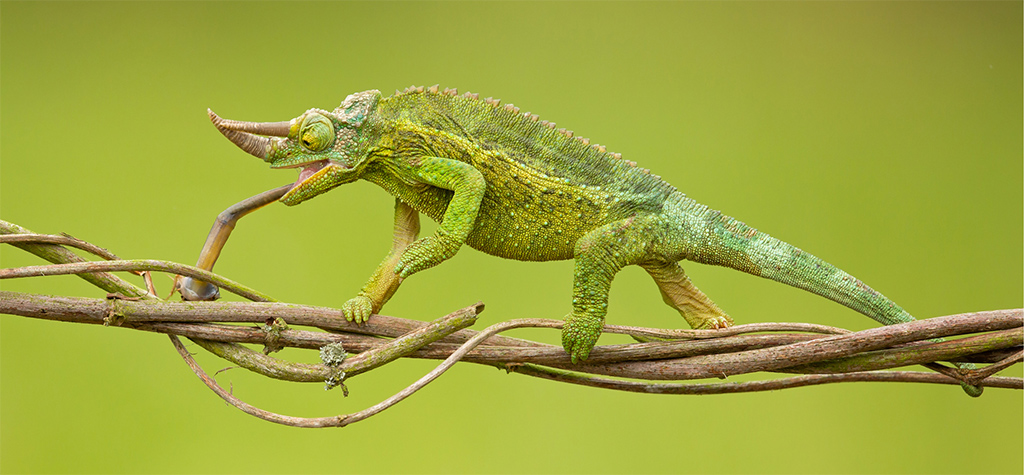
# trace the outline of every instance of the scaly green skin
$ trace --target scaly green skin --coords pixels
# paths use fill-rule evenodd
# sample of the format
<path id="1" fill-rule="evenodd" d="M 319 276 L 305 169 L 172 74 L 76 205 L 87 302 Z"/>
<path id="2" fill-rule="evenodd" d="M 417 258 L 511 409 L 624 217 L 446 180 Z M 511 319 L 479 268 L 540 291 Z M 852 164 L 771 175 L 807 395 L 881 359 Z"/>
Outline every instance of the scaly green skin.
<path id="1" fill-rule="evenodd" d="M 379 311 L 405 278 L 451 258 L 463 244 L 499 257 L 521 260 L 575 259 L 573 310 L 567 317 L 562 342 L 574 361 L 585 360 L 597 341 L 606 313 L 609 287 L 615 274 L 626 265 L 640 265 L 654 277 L 666 302 L 678 310 L 693 328 L 720 328 L 733 324 L 730 318 L 689 281 L 677 261 L 685 260 L 730 267 L 814 292 L 887 324 L 914 320 L 905 310 L 850 275 L 816 257 L 691 200 L 658 177 L 601 147 L 511 105 L 435 87 L 412 88 L 383 99 L 377 90 L 350 95 L 334 112 L 312 109 L 289 123 L 287 137 L 271 139 L 254 152 L 276 168 L 304 167 L 299 182 L 280 200 L 290 206 L 360 178 L 377 184 L 396 197 L 395 238 L 392 250 L 361 292 L 342 306 L 347 319 L 361 321 Z M 417 239 L 420 212 L 441 223 L 435 235 Z"/>

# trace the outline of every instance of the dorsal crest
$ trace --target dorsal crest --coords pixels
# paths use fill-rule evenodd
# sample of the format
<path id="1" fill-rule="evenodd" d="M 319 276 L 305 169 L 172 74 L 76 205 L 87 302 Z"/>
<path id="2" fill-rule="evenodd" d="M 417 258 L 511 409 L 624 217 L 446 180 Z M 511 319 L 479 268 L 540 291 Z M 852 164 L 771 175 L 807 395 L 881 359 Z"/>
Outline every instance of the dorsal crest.
<path id="1" fill-rule="evenodd" d="M 480 98 L 478 94 L 468 92 L 460 94 L 455 88 L 442 89 L 436 85 L 431 87 L 411 86 L 382 101 L 381 109 L 391 116 L 448 131 L 474 141 L 486 148 L 500 150 L 521 163 L 546 175 L 561 178 L 580 185 L 618 188 L 624 193 L 649 193 L 659 196 L 674 192 L 675 188 L 632 161 L 622 159 L 622 154 L 607 151 L 605 146 L 595 143 L 565 128 L 557 128 L 556 123 L 540 119 L 538 115 L 490 97 Z"/>

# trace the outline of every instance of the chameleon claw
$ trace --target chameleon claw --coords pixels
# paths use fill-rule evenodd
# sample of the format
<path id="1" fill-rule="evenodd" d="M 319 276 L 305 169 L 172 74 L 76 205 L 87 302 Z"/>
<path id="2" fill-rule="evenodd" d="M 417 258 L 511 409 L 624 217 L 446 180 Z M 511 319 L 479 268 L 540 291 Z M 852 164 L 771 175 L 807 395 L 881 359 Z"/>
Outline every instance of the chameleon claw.
<path id="1" fill-rule="evenodd" d="M 586 349 L 581 345 L 573 351 L 572 361 L 574 364 L 581 363 L 588 359 L 591 348 L 590 349 Z"/>
<path id="2" fill-rule="evenodd" d="M 371 314 L 373 313 L 372 302 L 368 297 L 360 295 L 345 302 L 342 306 L 342 312 L 346 320 L 360 324 L 368 321 Z"/>
<path id="3" fill-rule="evenodd" d="M 584 315 L 578 316 L 570 314 L 566 319 L 563 329 L 562 338 L 563 347 L 570 357 L 573 364 L 581 363 L 588 358 L 600 335 L 603 324 L 603 318 Z"/>
<path id="4" fill-rule="evenodd" d="M 709 328 L 714 329 L 723 329 L 731 327 L 733 324 L 732 320 L 726 316 L 719 316 L 709 320 Z"/>
<path id="5" fill-rule="evenodd" d="M 584 362 L 589 356 L 590 349 L 585 349 L 585 345 L 577 343 L 575 346 L 570 349 L 567 349 L 567 351 L 570 355 L 571 362 L 574 364 L 578 364 Z"/>
<path id="6" fill-rule="evenodd" d="M 461 243 L 434 236 L 427 236 L 416 241 L 405 249 L 395 268 L 395 274 L 402 279 L 429 268 L 433 267 L 455 255 Z"/>

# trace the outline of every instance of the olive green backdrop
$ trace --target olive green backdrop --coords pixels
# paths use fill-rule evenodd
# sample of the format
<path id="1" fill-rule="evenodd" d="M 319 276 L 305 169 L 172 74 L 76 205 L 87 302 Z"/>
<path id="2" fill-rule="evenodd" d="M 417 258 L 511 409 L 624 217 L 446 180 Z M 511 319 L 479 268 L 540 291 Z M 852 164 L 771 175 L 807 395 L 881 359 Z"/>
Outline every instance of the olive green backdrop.
<path id="1" fill-rule="evenodd" d="M 263 121 L 289 120 L 311 107 L 332 109 L 351 92 L 436 84 L 500 98 L 555 121 L 662 175 L 688 195 L 827 259 L 881 290 L 919 317 L 1022 306 L 1022 6 L 1021 2 L 788 3 L 4 3 L 0 4 L 1 217 L 40 232 L 68 232 L 130 258 L 154 258 L 193 263 L 216 213 L 238 200 L 296 179 L 293 171 L 274 171 L 235 148 L 208 123 L 207 106 L 228 118 Z M 189 371 L 164 336 L 119 329 L 39 321 L 0 316 L 0 469 L 4 472 L 482 472 L 765 472 L 1022 472 L 1022 392 L 996 389 L 973 401 L 954 386 L 847 384 L 756 394 L 695 397 L 624 394 L 542 381 L 462 364 L 410 399 L 369 420 L 341 430 L 292 429 L 260 421 L 224 404 Z M 392 198 L 369 183 L 355 183 L 293 208 L 276 204 L 241 221 L 216 270 L 286 301 L 337 306 L 356 293 L 389 247 Z M 495 259 L 466 247 L 453 260 L 409 280 L 383 313 L 427 320 L 482 299 L 487 305 L 478 327 L 517 317 L 561 318 L 570 310 L 571 262 L 523 263 Z M 216 376 L 240 398 L 270 410 L 306 417 L 361 411 L 413 381 L 437 363 L 405 360 L 349 381 L 350 398 L 316 384 L 283 383 L 234 370 Z M 826 299 L 734 271 L 687 265 L 695 281 L 739 322 L 806 321 L 863 329 L 876 323 Z M 622 271 L 613 288 L 609 321 L 618 324 L 685 327 L 638 267 Z M 1 282 L 6 290 L 100 297 L 103 293 L 70 276 Z M 3 267 L 40 263 L 33 256 L 5 246 Z M 557 343 L 557 331 L 533 331 L 516 334 Z M 285 349 L 281 357 L 313 362 L 314 353 Z M 211 372 L 228 365 L 202 354 L 200 360 Z M 167 292 L 170 278 L 158 276 L 160 291 Z"/>

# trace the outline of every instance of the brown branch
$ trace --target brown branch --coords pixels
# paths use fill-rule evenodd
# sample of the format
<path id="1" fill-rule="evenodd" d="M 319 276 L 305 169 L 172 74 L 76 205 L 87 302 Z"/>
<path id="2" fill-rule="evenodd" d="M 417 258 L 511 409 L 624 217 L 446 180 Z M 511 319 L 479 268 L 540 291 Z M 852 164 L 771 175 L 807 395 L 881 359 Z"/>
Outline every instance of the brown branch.
<path id="1" fill-rule="evenodd" d="M 978 369 L 967 375 L 966 382 L 969 384 L 976 385 L 983 381 L 987 381 L 992 375 L 1014 364 L 1019 363 L 1024 359 L 1024 351 L 1018 351 L 1017 353 L 1008 357 L 1003 360 L 984 368 Z"/>
<path id="2" fill-rule="evenodd" d="M 542 344 L 507 346 L 495 338 L 467 354 L 464 361 L 501 366 L 518 363 L 530 363 L 608 376 L 658 380 L 711 378 L 762 371 L 805 372 L 854 372 L 944 360 L 1020 345 L 1024 311 L 1010 310 L 948 316 L 833 336 L 806 334 L 740 334 L 726 337 L 597 346 L 586 363 L 573 365 L 560 347 Z M 266 344 L 267 334 L 263 329 L 189 322 L 238 322 L 261 323 L 280 318 L 291 325 L 307 325 L 341 333 L 325 333 L 294 329 L 281 330 L 276 341 L 281 347 L 318 348 L 331 343 L 342 343 L 347 351 L 364 352 L 387 344 L 387 337 L 400 333 L 389 327 L 422 328 L 425 323 L 374 315 L 369 324 L 359 325 L 342 319 L 340 310 L 279 303 L 213 302 L 152 302 L 42 296 L 0 291 L 0 312 L 40 318 L 96 324 L 110 324 L 230 343 Z M 407 354 L 411 357 L 441 359 L 450 356 L 458 347 L 450 336 Z M 985 331 L 993 333 L 938 343 L 926 341 L 932 338 Z M 789 324 L 758 324 L 750 329 L 790 328 Z M 544 320 L 546 328 L 561 328 L 562 321 Z M 387 330 L 365 335 L 383 327 Z M 639 329 L 646 334 L 657 330 Z M 923 341 L 912 346 L 906 342 Z"/>
<path id="3" fill-rule="evenodd" d="M 946 384 L 959 384 L 958 380 L 940 375 L 905 372 L 877 372 L 800 376 L 776 380 L 717 384 L 655 384 L 613 380 L 526 364 L 504 365 L 508 371 L 559 381 L 626 391 L 671 394 L 714 394 L 771 390 L 836 382 L 869 381 L 907 381 Z M 342 427 L 374 415 L 396 404 L 431 382 L 465 356 L 475 347 L 499 332 L 515 328 L 532 327 L 550 328 L 554 326 L 550 320 L 536 319 L 518 319 L 499 323 L 487 328 L 462 345 L 440 365 L 419 380 L 393 396 L 367 409 L 353 414 L 316 418 L 300 418 L 273 413 L 256 408 L 234 397 L 218 385 L 198 367 L 174 336 L 171 337 L 179 351 L 199 377 L 212 389 L 229 403 L 248 413 L 272 422 L 298 427 Z M 991 387 L 1024 388 L 1019 378 L 996 378 Z"/>
<path id="4" fill-rule="evenodd" d="M 71 245 L 109 259 L 117 256 L 85 242 L 62 236 L 26 235 L 28 231 L 0 220 L 0 234 L 23 233 L 0 238 L 59 264 L 0 270 L 0 279 L 44 275 L 76 274 L 113 293 L 107 300 L 70 297 L 56 297 L 0 291 L 0 312 L 50 320 L 119 326 L 169 334 L 176 348 L 196 374 L 220 396 L 243 411 L 273 422 L 304 427 L 343 426 L 373 415 L 411 395 L 459 361 L 491 365 L 521 374 L 575 384 L 634 392 L 696 394 L 760 391 L 829 383 L 857 381 L 922 382 L 938 384 L 968 383 L 981 386 L 1024 389 L 1024 380 L 992 375 L 1022 360 L 1024 309 L 1004 310 L 941 317 L 855 332 L 821 325 L 798 323 L 772 323 L 743 325 L 721 330 L 673 330 L 605 325 L 604 332 L 630 335 L 642 343 L 596 347 L 586 363 L 573 365 L 561 347 L 496 335 L 508 329 L 527 327 L 562 329 L 563 321 L 526 318 L 499 323 L 479 332 L 464 328 L 472 324 L 483 304 L 473 305 L 430 323 L 377 315 L 362 326 L 345 320 L 339 309 L 269 302 L 268 296 L 207 271 L 170 262 L 149 260 L 85 262 L 56 243 Z M 236 399 L 203 372 L 175 336 L 186 336 L 213 353 L 259 374 L 292 381 L 328 381 L 328 386 L 341 384 L 343 379 L 380 366 L 401 357 L 445 359 L 437 368 L 389 399 L 358 413 L 324 418 L 297 418 L 267 412 Z M 157 270 L 196 277 L 260 302 L 165 302 L 146 298 L 143 291 L 105 272 Z M 302 364 L 281 360 L 242 346 L 237 343 L 263 344 L 266 353 L 283 347 L 320 348 L 324 364 Z M 768 380 L 737 383 L 691 384 L 651 382 L 657 380 L 714 378 L 753 372 L 819 373 Z M 992 361 L 996 363 L 978 370 L 952 369 L 935 361 Z M 875 370 L 921 363 L 943 374 Z M 315 327 L 330 333 L 288 328 L 288 324 Z M 936 338 L 980 333 L 949 341 L 931 341 Z M 262 324 L 252 328 L 222 324 L 230 322 Z M 627 377 L 643 381 L 624 381 L 601 376 Z M 751 334 L 777 331 L 805 333 Z M 357 354 L 345 359 L 343 350 Z"/>
<path id="5" fill-rule="evenodd" d="M 100 273 L 83 273 L 77 275 L 88 282 L 108 292 L 117 293 L 132 297 L 150 298 L 146 291 L 109 273 Z M 11 242 L 10 244 L 38 256 L 47 261 L 54 263 L 69 263 L 86 262 L 81 257 L 57 244 L 19 242 Z M 36 234 L 31 231 L 12 223 L 0 220 L 0 235 L 21 234 Z"/>
<path id="6" fill-rule="evenodd" d="M 371 407 L 353 414 L 316 418 L 301 418 L 277 414 L 257 408 L 244 402 L 227 392 L 203 371 L 176 337 L 172 335 L 170 337 L 179 353 L 196 374 L 216 393 L 226 401 L 247 413 L 268 421 L 296 427 L 342 427 L 365 419 L 383 411 L 408 397 L 441 375 L 462 358 L 466 353 L 500 331 L 527 326 L 547 326 L 545 321 L 524 319 L 502 322 L 489 327 L 466 342 L 435 369 L 395 395 Z"/>
<path id="7" fill-rule="evenodd" d="M 233 362 L 245 368 L 274 378 L 305 382 L 323 381 L 335 373 L 344 372 L 349 378 L 384 365 L 413 352 L 454 332 L 472 325 L 484 307 L 483 303 L 479 303 L 456 311 L 397 338 L 387 340 L 379 339 L 380 343 L 344 360 L 341 364 L 333 367 L 322 365 L 306 365 L 282 361 L 233 343 L 227 343 L 204 339 L 193 339 L 196 343 L 218 356 Z M 344 345 L 343 339 L 337 341 L 325 342 L 314 348 L 318 348 L 334 343 L 342 343 L 347 352 L 352 349 Z M 282 338 L 278 340 L 278 344 L 284 346 L 285 339 L 282 331 Z M 261 333 L 260 329 L 251 329 Z"/>
<path id="8" fill-rule="evenodd" d="M 0 243 L 44 243 L 65 245 L 77 248 L 83 250 L 107 260 L 120 260 L 120 257 L 103 248 L 73 237 L 64 235 L 30 234 L 0 234 Z"/>
<path id="9" fill-rule="evenodd" d="M 274 301 L 275 299 L 253 289 L 209 271 L 192 266 L 160 260 L 117 260 L 111 261 L 66 263 L 41 266 L 27 266 L 18 268 L 0 269 L 0 279 L 64 275 L 77 275 L 100 272 L 125 271 L 161 271 L 195 278 L 214 284 L 223 289 L 250 300 L 263 302 Z"/>
<path id="10" fill-rule="evenodd" d="M 941 374 L 903 371 L 885 371 L 806 375 L 762 381 L 702 384 L 694 383 L 651 383 L 611 379 L 592 376 L 572 371 L 560 370 L 532 364 L 510 364 L 506 369 L 511 372 L 567 383 L 631 392 L 663 394 L 680 394 L 699 395 L 765 391 L 841 382 L 911 382 L 956 385 L 960 384 L 959 380 Z M 985 387 L 1016 389 L 1024 389 L 1024 382 L 1021 378 L 999 377 L 990 377 L 985 380 Z"/>

